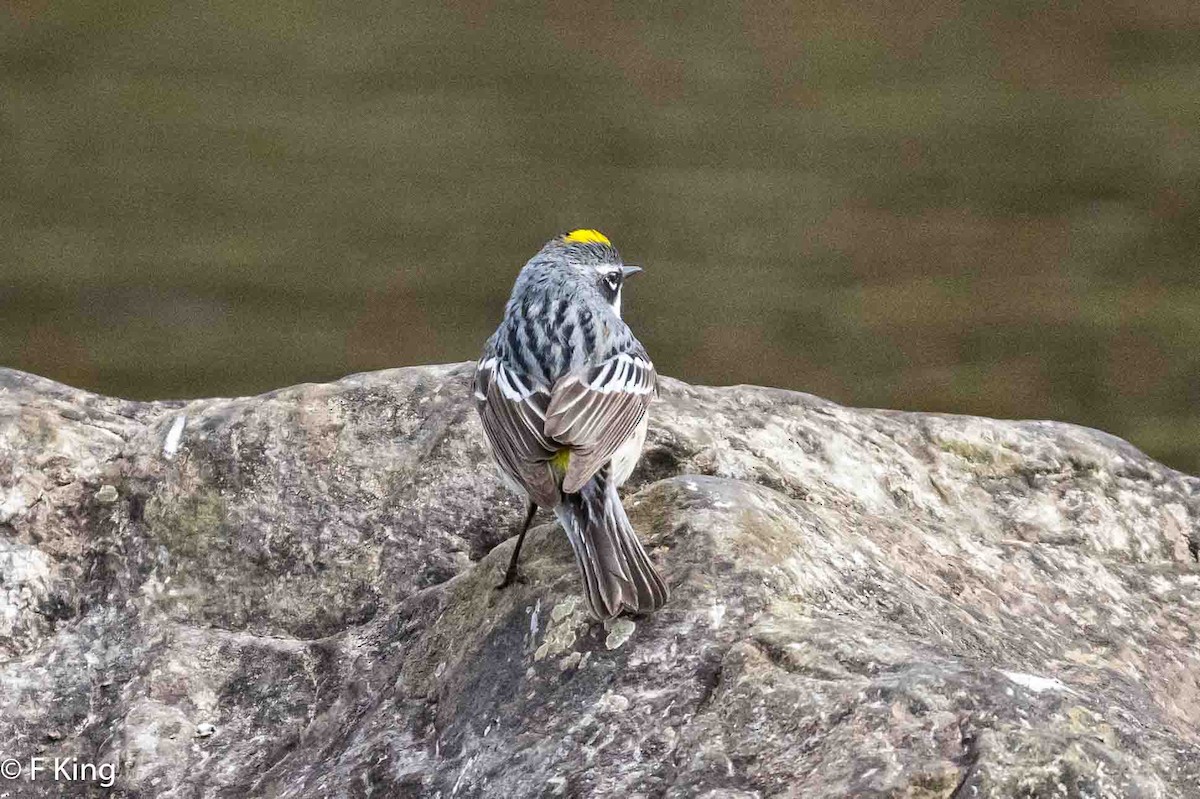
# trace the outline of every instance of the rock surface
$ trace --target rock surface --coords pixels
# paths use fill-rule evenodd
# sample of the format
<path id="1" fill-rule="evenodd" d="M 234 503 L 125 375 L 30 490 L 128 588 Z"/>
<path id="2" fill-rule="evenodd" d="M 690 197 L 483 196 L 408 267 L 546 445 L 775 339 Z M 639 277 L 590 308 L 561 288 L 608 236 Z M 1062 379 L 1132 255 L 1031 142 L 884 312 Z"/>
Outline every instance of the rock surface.
<path id="1" fill-rule="evenodd" d="M 524 584 L 496 593 L 521 508 L 493 474 L 468 394 L 470 364 L 390 370 L 248 398 L 142 404 L 100 397 L 14 371 L 0 370 L 0 758 L 60 757 L 116 765 L 116 785 L 0 777 L 0 796 L 156 796 L 1175 797 L 1200 796 L 1200 568 L 1200 480 L 1172 471 L 1111 436 L 1077 426 L 845 408 L 804 394 L 750 387 L 700 388 L 664 379 L 642 464 L 624 493 L 631 516 L 674 591 L 663 612 L 602 627 L 586 617 L 569 547 L 546 514 L 525 546 Z"/>

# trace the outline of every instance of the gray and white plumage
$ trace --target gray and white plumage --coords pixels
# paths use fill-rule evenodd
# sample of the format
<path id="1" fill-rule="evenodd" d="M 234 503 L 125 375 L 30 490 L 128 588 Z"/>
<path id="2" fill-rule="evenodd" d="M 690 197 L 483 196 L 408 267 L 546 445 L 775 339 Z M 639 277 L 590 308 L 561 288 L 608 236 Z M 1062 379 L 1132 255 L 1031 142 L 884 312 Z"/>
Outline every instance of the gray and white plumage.
<path id="1" fill-rule="evenodd" d="M 645 439 L 648 406 L 657 393 L 657 374 L 645 350 L 620 316 L 623 280 L 638 268 L 624 266 L 617 251 L 601 233 L 583 229 L 551 239 L 521 270 L 506 307 L 504 319 L 485 347 L 475 375 L 474 394 L 487 439 L 505 480 L 539 506 L 553 508 L 575 551 L 590 609 L 600 619 L 610 618 L 625 610 L 646 613 L 664 604 L 668 592 L 629 524 L 616 490 L 632 473 Z"/>

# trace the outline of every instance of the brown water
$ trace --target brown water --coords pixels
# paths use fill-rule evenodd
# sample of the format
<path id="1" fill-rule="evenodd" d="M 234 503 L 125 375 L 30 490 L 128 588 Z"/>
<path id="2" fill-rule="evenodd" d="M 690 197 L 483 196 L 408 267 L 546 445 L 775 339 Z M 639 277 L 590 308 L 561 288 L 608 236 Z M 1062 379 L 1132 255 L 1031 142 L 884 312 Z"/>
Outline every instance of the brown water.
<path id="1" fill-rule="evenodd" d="M 141 398 L 241 394 L 378 367 L 473 358 L 496 323 L 517 268 L 553 233 L 575 225 L 601 228 L 647 273 L 629 291 L 626 314 L 663 372 L 694 382 L 771 384 L 809 391 L 851 404 L 1069 420 L 1111 430 L 1177 467 L 1200 473 L 1200 129 L 1200 13 L 1194 0 L 1060 4 L 1025 2 L 820 3 L 715 5 L 702 14 L 680 4 L 294 3 L 10 0 L 0 11 L 0 363 L 108 393 Z"/>

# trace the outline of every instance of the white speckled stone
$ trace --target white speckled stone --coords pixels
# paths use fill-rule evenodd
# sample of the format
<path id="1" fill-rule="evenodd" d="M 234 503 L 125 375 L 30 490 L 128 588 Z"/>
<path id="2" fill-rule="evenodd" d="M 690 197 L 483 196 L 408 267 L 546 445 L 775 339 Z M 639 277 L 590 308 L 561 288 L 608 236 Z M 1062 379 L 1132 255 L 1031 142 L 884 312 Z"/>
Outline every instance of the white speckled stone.
<path id="1" fill-rule="evenodd" d="M 496 592 L 522 508 L 495 477 L 469 397 L 470 364 L 388 370 L 246 398 L 143 404 L 101 397 L 9 370 L 0 370 L 0 736 L 6 757 L 57 756 L 120 764 L 114 796 L 234 796 L 993 797 L 1189 797 L 1200 783 L 1200 568 L 1200 480 L 1171 471 L 1112 436 L 1072 425 L 845 408 L 807 395 L 755 387 L 702 388 L 666 379 L 652 413 L 645 457 L 625 490 L 632 521 L 674 590 L 667 607 L 653 615 L 602 626 L 586 617 L 568 544 L 552 522 L 531 529 L 522 557 L 523 582 Z"/>

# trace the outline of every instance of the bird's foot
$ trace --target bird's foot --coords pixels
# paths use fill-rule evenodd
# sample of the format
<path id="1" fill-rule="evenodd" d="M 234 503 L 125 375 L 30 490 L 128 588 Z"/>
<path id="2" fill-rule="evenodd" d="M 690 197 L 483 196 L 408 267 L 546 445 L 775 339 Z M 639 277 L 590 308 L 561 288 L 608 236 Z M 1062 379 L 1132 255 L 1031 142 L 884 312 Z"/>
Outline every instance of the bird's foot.
<path id="1" fill-rule="evenodd" d="M 513 584 L 526 584 L 526 577 L 515 571 L 507 573 L 503 581 L 499 584 L 495 586 L 495 590 L 502 590 Z"/>

